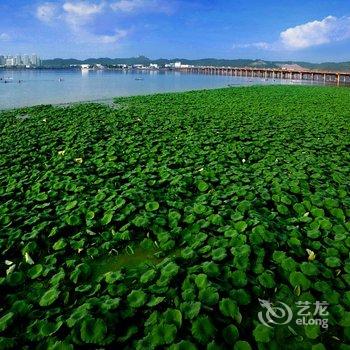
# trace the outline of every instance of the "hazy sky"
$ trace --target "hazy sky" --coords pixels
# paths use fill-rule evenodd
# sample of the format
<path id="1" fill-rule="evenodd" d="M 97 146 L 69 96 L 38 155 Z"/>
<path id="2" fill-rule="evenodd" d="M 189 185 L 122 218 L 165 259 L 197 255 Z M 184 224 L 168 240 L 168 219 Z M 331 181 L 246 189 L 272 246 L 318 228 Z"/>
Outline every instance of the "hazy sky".
<path id="1" fill-rule="evenodd" d="M 172 58 L 176 57 L 191 58 L 213 57 L 218 58 L 246 58 L 306 60 L 315 62 L 333 60 L 337 61 L 350 60 L 350 0 L 263 0 L 210 0 L 92 0 L 87 1 L 65 0 L 51 1 L 31 0 L 0 0 L 0 54 L 37 53 L 44 58 L 63 57 L 87 58 L 92 57 L 125 57 L 143 55 L 153 58 Z"/>

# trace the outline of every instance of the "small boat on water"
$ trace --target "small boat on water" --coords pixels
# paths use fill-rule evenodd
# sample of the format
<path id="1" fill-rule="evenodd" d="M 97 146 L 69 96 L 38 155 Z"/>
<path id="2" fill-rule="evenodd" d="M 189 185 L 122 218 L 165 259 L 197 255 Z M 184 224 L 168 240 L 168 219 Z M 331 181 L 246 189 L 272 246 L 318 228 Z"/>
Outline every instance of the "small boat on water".
<path id="1" fill-rule="evenodd" d="M 134 78 L 136 79 L 134 80 L 141 81 L 145 79 L 141 77 L 137 77 L 138 78 Z"/>

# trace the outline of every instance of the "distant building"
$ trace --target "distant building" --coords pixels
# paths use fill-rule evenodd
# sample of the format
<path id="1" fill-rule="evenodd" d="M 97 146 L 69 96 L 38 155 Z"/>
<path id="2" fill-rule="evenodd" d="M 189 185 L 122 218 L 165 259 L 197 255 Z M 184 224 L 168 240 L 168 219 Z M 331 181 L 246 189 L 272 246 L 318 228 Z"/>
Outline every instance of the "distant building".
<path id="1" fill-rule="evenodd" d="M 95 64 L 95 68 L 100 69 L 104 69 L 104 66 L 101 64 Z"/>
<path id="2" fill-rule="evenodd" d="M 152 63 L 148 66 L 152 69 L 159 69 L 159 65 L 157 64 Z"/>
<path id="3" fill-rule="evenodd" d="M 15 67 L 22 67 L 24 66 L 28 68 L 41 66 L 41 61 L 39 57 L 35 54 L 33 54 L 30 56 L 26 54 L 24 55 L 17 54 L 16 56 L 8 55 L 0 55 L 0 66 Z"/>
<path id="4" fill-rule="evenodd" d="M 15 65 L 17 66 L 21 66 L 22 64 L 22 59 L 21 55 L 16 55 L 15 61 Z"/>
<path id="5" fill-rule="evenodd" d="M 31 65 L 36 66 L 38 66 L 39 65 L 38 58 L 36 54 L 32 54 L 31 59 Z"/>
<path id="6" fill-rule="evenodd" d="M 30 60 L 29 55 L 26 54 L 22 56 L 22 62 L 24 66 L 29 68 L 31 63 Z"/>
<path id="7" fill-rule="evenodd" d="M 12 67 L 16 65 L 15 58 L 14 58 L 10 56 L 8 56 L 6 60 L 5 65 L 8 67 Z"/>
<path id="8" fill-rule="evenodd" d="M 180 61 L 176 61 L 178 62 L 173 62 L 169 64 L 166 64 L 165 67 L 168 68 L 173 68 L 178 69 L 176 68 L 181 68 L 181 64 L 182 65 Z"/>

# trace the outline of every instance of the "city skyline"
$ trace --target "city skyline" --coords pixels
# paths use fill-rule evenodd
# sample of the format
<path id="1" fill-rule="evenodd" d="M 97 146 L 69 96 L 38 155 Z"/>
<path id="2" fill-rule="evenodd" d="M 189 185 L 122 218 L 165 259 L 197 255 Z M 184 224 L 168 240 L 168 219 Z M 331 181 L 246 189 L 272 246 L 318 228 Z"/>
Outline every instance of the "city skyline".
<path id="1" fill-rule="evenodd" d="M 170 0 L 166 2 L 159 0 L 89 0 L 85 1 L 71 0 L 45 1 L 4 0 L 0 5 L 0 13 L 6 13 L 0 24 L 0 51 L 17 52 L 36 52 L 46 59 L 59 57 L 85 59 L 91 57 L 128 57 L 142 55 L 153 58 L 162 57 L 182 57 L 191 59 L 207 57 L 224 58 L 243 58 L 273 60 L 287 60 L 321 62 L 328 61 L 348 61 L 350 57 L 348 48 L 350 43 L 350 4 L 339 0 L 329 1 L 298 0 L 291 3 L 287 1 L 267 0 L 262 3 L 255 0 L 248 3 L 242 0 L 233 2 L 201 0 Z"/>
<path id="2" fill-rule="evenodd" d="M 41 66 L 41 59 L 36 53 L 28 54 L 18 54 L 14 55 L 8 54 L 1 54 L 0 52 L 0 66 L 13 67 L 19 66 L 32 67 L 37 67 Z"/>

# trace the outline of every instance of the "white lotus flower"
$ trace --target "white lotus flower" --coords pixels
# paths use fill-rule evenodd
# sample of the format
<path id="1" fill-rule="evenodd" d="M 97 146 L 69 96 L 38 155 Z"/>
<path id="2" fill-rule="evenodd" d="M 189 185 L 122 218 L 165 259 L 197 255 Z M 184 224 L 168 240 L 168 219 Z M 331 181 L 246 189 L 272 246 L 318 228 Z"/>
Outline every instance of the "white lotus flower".
<path id="1" fill-rule="evenodd" d="M 15 264 L 14 263 L 14 262 L 7 260 L 5 260 L 5 264 L 8 266 Z"/>
<path id="2" fill-rule="evenodd" d="M 75 158 L 75 162 L 79 164 L 82 164 L 83 160 L 82 158 Z"/>
<path id="3" fill-rule="evenodd" d="M 245 163 L 246 161 L 247 160 L 243 158 L 242 161 L 242 163 Z"/>
<path id="4" fill-rule="evenodd" d="M 9 275 L 10 274 L 15 270 L 16 264 L 14 264 L 10 266 L 6 271 L 6 275 Z"/>
<path id="5" fill-rule="evenodd" d="M 315 260 L 316 256 L 316 255 L 312 250 L 308 249 L 306 249 L 306 251 L 308 254 L 308 260 L 311 261 Z"/>
<path id="6" fill-rule="evenodd" d="M 34 263 L 34 262 L 30 256 L 28 252 L 26 252 L 25 255 L 25 259 L 26 263 L 30 264 L 31 265 L 35 264 Z"/>
<path id="7" fill-rule="evenodd" d="M 65 154 L 65 150 L 61 150 L 63 151 L 58 151 L 58 155 L 64 155 Z"/>

